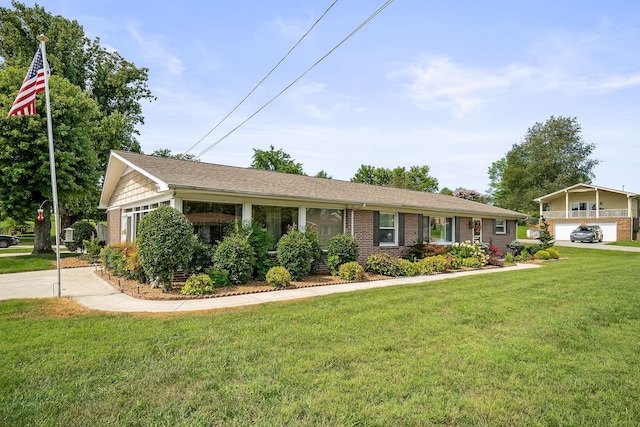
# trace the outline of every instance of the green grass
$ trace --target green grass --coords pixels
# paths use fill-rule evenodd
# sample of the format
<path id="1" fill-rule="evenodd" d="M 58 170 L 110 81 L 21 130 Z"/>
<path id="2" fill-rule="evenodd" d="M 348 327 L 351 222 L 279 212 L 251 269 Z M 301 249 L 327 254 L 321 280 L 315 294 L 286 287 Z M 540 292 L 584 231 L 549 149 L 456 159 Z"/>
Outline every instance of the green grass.
<path id="1" fill-rule="evenodd" d="M 640 241 L 638 240 L 633 241 L 627 240 L 623 241 L 619 241 L 606 243 L 608 244 L 606 245 L 619 246 L 640 247 Z"/>
<path id="2" fill-rule="evenodd" d="M 24 272 L 29 271 L 39 271 L 43 270 L 56 269 L 55 265 L 50 262 L 56 260 L 56 254 L 41 254 L 43 255 L 30 256 L 22 255 L 10 257 L 0 257 L 0 274 Z M 78 256 L 78 254 L 67 253 L 61 254 L 61 258 L 72 256 Z M 9 249 L 4 249 L 2 253 L 3 253 Z"/>
<path id="3" fill-rule="evenodd" d="M 635 426 L 640 416 L 640 254 L 572 248 L 558 248 L 569 260 L 546 263 L 542 268 L 484 275 L 228 310 L 183 314 L 113 314 L 84 311 L 66 299 L 1 301 L 0 306 L 0 425 L 118 426 L 123 425 L 245 426 L 304 425 L 402 426 L 406 425 L 507 426 Z"/>
<path id="4" fill-rule="evenodd" d="M 0 255 L 5 254 L 14 254 L 31 253 L 33 250 L 33 248 L 19 248 L 12 247 L 8 248 L 0 249 Z"/>
<path id="5" fill-rule="evenodd" d="M 523 225 L 518 225 L 517 228 L 517 239 L 528 239 L 527 235 L 527 231 L 529 228 L 529 226 Z"/>

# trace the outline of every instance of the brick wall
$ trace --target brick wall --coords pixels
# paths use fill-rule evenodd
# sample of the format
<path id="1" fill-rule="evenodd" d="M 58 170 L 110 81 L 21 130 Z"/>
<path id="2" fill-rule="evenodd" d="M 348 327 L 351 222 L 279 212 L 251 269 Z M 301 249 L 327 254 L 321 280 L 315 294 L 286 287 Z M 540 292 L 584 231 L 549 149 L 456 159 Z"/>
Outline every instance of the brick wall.
<path id="1" fill-rule="evenodd" d="M 107 212 L 107 221 L 108 227 L 107 240 L 107 244 L 112 244 L 120 242 L 122 213 L 121 209 L 115 209 Z"/>

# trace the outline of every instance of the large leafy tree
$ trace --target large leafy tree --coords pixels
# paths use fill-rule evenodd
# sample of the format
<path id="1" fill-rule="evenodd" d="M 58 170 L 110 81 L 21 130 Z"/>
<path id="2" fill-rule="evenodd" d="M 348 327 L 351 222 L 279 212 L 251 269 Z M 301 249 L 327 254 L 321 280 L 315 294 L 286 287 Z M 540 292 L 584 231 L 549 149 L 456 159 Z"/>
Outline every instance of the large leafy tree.
<path id="1" fill-rule="evenodd" d="M 59 15 L 52 15 L 40 6 L 29 7 L 17 1 L 12 0 L 12 8 L 0 7 L 0 55 L 3 66 L 28 67 L 37 47 L 36 35 L 45 34 L 50 39 L 47 43 L 47 58 L 53 74 L 64 78 L 84 91 L 97 102 L 100 113 L 100 140 L 94 144 L 100 162 L 98 168 L 105 170 L 110 149 L 118 149 L 139 152 L 140 146 L 135 137 L 138 133 L 135 126 L 144 123 L 141 101 L 155 99 L 147 87 L 148 69 L 135 67 L 132 63 L 127 61 L 118 53 L 102 47 L 98 38 L 91 40 L 87 38 L 81 25 L 75 20 L 71 21 Z"/>
<path id="2" fill-rule="evenodd" d="M 373 185 L 385 186 L 408 189 L 419 191 L 434 192 L 438 190 L 438 180 L 429 175 L 429 168 L 427 165 L 419 166 L 411 166 L 408 170 L 404 167 L 397 167 L 393 169 L 368 165 L 362 165 L 355 174 L 351 181 Z"/>
<path id="3" fill-rule="evenodd" d="M 523 212 L 535 212 L 536 205 L 533 199 L 578 183 L 590 183 L 595 176 L 593 170 L 599 161 L 590 157 L 595 147 L 594 144 L 583 142 L 581 134 L 581 128 L 575 117 L 551 117 L 545 122 L 536 124 L 529 129 L 521 142 L 513 145 L 511 150 L 502 158 L 494 162 L 488 170 L 491 196 L 496 206 Z"/>
<path id="4" fill-rule="evenodd" d="M 286 153 L 281 149 L 276 150 L 272 144 L 268 150 L 253 149 L 254 151 L 252 158 L 251 168 L 271 171 L 275 171 L 294 174 L 305 175 L 301 164 L 292 159 L 290 155 Z"/>
<path id="5" fill-rule="evenodd" d="M 58 15 L 52 15 L 40 6 L 29 7 L 14 0 L 11 8 L 0 6 L 0 114 L 3 118 L 0 134 L 2 153 L 0 164 L 2 188 L 0 192 L 0 215 L 13 217 L 22 221 L 35 218 L 37 205 L 51 196 L 48 159 L 40 156 L 49 150 L 39 144 L 44 140 L 47 144 L 44 95 L 38 95 L 37 116 L 4 119 L 17 93 L 38 45 L 36 35 L 45 34 L 49 39 L 47 46 L 47 57 L 52 73 L 50 86 L 59 199 L 63 228 L 80 219 L 103 216 L 96 209 L 100 192 L 99 177 L 105 171 L 110 149 L 118 149 L 140 152 L 140 147 L 136 139 L 136 126 L 143 123 L 141 101 L 154 99 L 147 86 L 148 69 L 136 67 L 118 54 L 101 47 L 99 39 L 89 40 L 80 24 Z M 47 233 L 40 228 L 49 226 L 49 217 L 36 225 L 36 252 L 45 252 L 52 249 Z M 15 194 L 24 195 L 24 200 L 20 203 Z M 4 153 L 4 147 L 12 148 Z"/>
<path id="6" fill-rule="evenodd" d="M 45 214 L 44 221 L 36 221 L 38 207 L 44 203 L 45 213 L 51 209 L 52 194 L 46 116 L 42 115 L 5 117 L 14 99 L 7 94 L 14 88 L 20 86 L 25 70 L 6 66 L 0 73 L 0 217 L 11 217 L 20 221 L 35 220 L 34 254 L 52 252 L 50 235 L 51 225 L 51 215 Z M 61 211 L 75 208 L 86 209 L 85 203 L 97 194 L 99 176 L 97 156 L 93 146 L 93 139 L 99 131 L 100 113 L 97 104 L 77 87 L 61 77 L 53 76 L 49 80 L 51 91 L 57 95 L 51 97 L 51 109 L 53 126 L 54 150 L 59 203 Z M 46 112 L 44 98 L 39 96 L 36 107 L 37 111 Z"/>

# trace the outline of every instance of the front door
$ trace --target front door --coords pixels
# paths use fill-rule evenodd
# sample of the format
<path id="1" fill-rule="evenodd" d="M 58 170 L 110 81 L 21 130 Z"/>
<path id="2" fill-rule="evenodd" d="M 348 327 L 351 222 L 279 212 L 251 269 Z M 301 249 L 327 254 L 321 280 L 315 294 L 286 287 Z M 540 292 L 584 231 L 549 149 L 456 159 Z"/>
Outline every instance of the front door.
<path id="1" fill-rule="evenodd" d="M 473 237 L 472 242 L 474 243 L 478 242 L 478 243 L 482 242 L 482 220 L 478 218 L 474 218 L 473 221 Z"/>

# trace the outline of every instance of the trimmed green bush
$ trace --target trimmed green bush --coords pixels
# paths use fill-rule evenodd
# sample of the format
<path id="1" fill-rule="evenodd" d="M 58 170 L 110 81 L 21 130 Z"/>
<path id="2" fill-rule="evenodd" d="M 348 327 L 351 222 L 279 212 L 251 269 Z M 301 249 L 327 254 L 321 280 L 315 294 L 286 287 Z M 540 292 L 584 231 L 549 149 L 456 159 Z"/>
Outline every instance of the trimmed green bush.
<path id="1" fill-rule="evenodd" d="M 255 256 L 253 264 L 253 270 L 252 277 L 258 280 L 264 280 L 267 272 L 273 265 L 268 252 L 273 246 L 272 240 L 269 236 L 265 227 L 257 221 L 253 220 L 249 222 L 243 222 L 241 219 L 230 223 L 226 229 L 226 235 L 233 234 L 239 234 L 246 237 L 254 251 Z"/>
<path id="2" fill-rule="evenodd" d="M 515 258 L 513 254 L 509 252 L 505 254 L 504 259 L 504 263 L 507 264 L 511 264 L 515 263 Z"/>
<path id="3" fill-rule="evenodd" d="M 417 263 L 400 257 L 397 261 L 399 268 L 400 266 L 401 276 L 415 276 L 420 274 L 420 270 Z"/>
<path id="4" fill-rule="evenodd" d="M 211 294 L 213 291 L 213 283 L 209 275 L 200 273 L 192 275 L 188 278 L 184 286 L 181 291 L 181 294 L 186 295 L 200 295 Z"/>
<path id="5" fill-rule="evenodd" d="M 355 261 L 351 261 L 340 265 L 338 274 L 341 279 L 351 281 L 362 281 L 366 279 L 366 275 L 364 270 L 360 264 Z"/>
<path id="6" fill-rule="evenodd" d="M 357 242 L 353 236 L 346 233 L 342 233 L 332 237 L 327 244 L 327 266 L 332 275 L 338 275 L 340 265 L 348 262 L 357 261 L 359 253 L 359 247 Z"/>
<path id="7" fill-rule="evenodd" d="M 281 238 L 276 245 L 276 258 L 279 264 L 288 270 L 294 280 L 308 275 L 311 271 L 313 260 L 313 251 L 312 244 L 302 232 L 295 230 L 291 230 Z"/>
<path id="8" fill-rule="evenodd" d="M 102 249 L 105 245 L 105 242 L 97 239 L 91 240 L 84 240 L 83 245 L 87 253 L 83 255 L 80 258 L 92 263 L 100 262 L 100 253 Z"/>
<path id="9" fill-rule="evenodd" d="M 271 286 L 278 287 L 286 287 L 290 285 L 292 277 L 288 270 L 284 267 L 280 266 L 274 266 L 267 272 L 266 277 L 267 284 Z"/>
<path id="10" fill-rule="evenodd" d="M 398 259 L 393 257 L 386 253 L 373 253 L 367 258 L 365 266 L 365 271 L 378 274 L 395 277 L 402 275 L 402 270 L 398 262 Z"/>
<path id="11" fill-rule="evenodd" d="M 542 250 L 538 250 L 534 255 L 534 259 L 539 260 L 547 260 L 551 258 L 550 254 L 549 254 L 548 250 L 540 249 Z"/>
<path id="12" fill-rule="evenodd" d="M 242 284 L 248 282 L 252 277 L 256 258 L 254 250 L 250 244 L 247 236 L 239 234 L 231 234 L 226 236 L 216 247 L 213 258 L 214 269 L 223 271 L 227 274 L 229 281 L 233 284 Z"/>
<path id="13" fill-rule="evenodd" d="M 322 250 L 320 241 L 320 237 L 315 227 L 308 227 L 303 233 L 308 240 L 311 244 L 312 248 L 312 261 L 311 272 L 317 272 L 318 268 L 323 261 L 325 256 Z"/>
<path id="14" fill-rule="evenodd" d="M 475 257 L 467 257 L 462 260 L 462 266 L 466 268 L 479 268 L 483 266 L 482 262 Z"/>
<path id="15" fill-rule="evenodd" d="M 559 259 L 559 255 L 560 257 L 558 250 L 554 247 L 552 247 L 545 250 L 548 252 L 551 259 Z"/>
<path id="16" fill-rule="evenodd" d="M 193 243 L 192 254 L 187 270 L 194 275 L 204 271 L 212 265 L 212 260 L 214 252 L 214 247 L 198 238 Z"/>
<path id="17" fill-rule="evenodd" d="M 85 248 L 83 243 L 85 240 L 90 241 L 97 237 L 97 233 L 94 225 L 87 221 L 79 221 L 71 225 L 74 230 L 73 237 L 73 241 L 65 242 L 65 246 L 69 251 L 74 252 L 79 248 L 83 253 Z M 64 238 L 64 234 L 62 237 Z"/>
<path id="18" fill-rule="evenodd" d="M 213 288 L 227 287 L 232 285 L 226 272 L 222 270 L 214 268 L 207 268 L 206 273 L 210 278 L 213 284 Z"/>
<path id="19" fill-rule="evenodd" d="M 436 255 L 434 256 L 427 257 L 419 261 L 419 268 L 422 274 L 431 274 L 437 272 L 444 272 L 451 267 L 450 263 L 450 259 L 446 256 L 442 255 Z"/>

